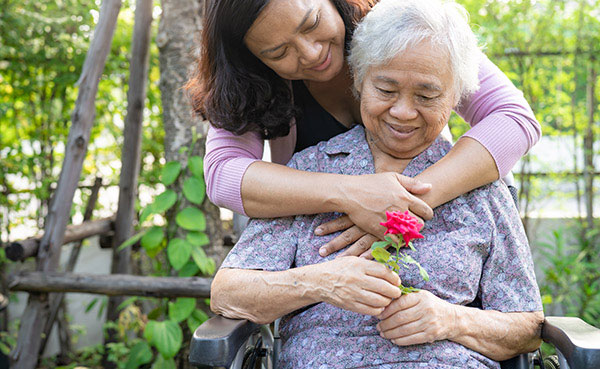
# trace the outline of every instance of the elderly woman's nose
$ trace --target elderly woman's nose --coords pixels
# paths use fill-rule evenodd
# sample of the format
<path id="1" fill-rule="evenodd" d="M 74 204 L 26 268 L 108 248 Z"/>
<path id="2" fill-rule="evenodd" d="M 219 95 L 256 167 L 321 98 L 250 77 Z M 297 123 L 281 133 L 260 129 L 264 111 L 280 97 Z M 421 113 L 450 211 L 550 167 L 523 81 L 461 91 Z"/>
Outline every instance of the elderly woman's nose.
<path id="1" fill-rule="evenodd" d="M 403 97 L 399 97 L 394 103 L 389 110 L 390 115 L 395 118 L 402 121 L 411 120 L 417 118 L 418 113 L 411 99 Z"/>
<path id="2" fill-rule="evenodd" d="M 323 47 L 320 43 L 313 40 L 307 39 L 302 39 L 298 41 L 297 45 L 300 61 L 304 65 L 314 67 L 316 63 L 320 62 Z"/>

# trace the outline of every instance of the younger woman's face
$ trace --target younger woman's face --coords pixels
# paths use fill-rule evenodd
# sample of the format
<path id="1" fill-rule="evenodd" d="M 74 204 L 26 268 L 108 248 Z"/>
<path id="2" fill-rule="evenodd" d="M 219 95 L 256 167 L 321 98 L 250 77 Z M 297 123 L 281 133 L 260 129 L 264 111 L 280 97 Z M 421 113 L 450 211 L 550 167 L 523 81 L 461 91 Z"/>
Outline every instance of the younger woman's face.
<path id="1" fill-rule="evenodd" d="M 249 50 L 259 59 L 284 79 L 295 80 L 306 80 L 322 82 L 329 81 L 341 71 L 344 61 L 344 48 L 345 30 L 343 20 L 334 5 L 328 0 L 270 0 L 246 34 L 244 40 Z"/>

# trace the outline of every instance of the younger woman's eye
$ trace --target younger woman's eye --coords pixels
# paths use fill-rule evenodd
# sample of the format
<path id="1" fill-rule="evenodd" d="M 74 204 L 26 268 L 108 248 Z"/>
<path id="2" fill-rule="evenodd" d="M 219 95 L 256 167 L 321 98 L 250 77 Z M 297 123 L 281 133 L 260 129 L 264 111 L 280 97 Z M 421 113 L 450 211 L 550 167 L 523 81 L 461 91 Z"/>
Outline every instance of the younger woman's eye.
<path id="1" fill-rule="evenodd" d="M 272 60 L 280 60 L 284 58 L 287 52 L 287 49 L 285 49 L 281 54 L 271 57 Z"/>
<path id="2" fill-rule="evenodd" d="M 321 12 L 317 13 L 314 23 L 307 29 L 307 32 L 311 31 L 317 28 L 320 22 L 320 13 Z"/>

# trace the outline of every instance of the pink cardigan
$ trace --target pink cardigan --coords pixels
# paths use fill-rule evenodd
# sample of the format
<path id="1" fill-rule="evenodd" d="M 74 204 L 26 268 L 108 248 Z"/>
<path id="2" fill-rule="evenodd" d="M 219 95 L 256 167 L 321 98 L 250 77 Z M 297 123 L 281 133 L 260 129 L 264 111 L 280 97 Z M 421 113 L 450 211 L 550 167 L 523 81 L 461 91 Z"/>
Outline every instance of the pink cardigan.
<path id="1" fill-rule="evenodd" d="M 505 176 L 522 156 L 538 141 L 541 135 L 541 128 L 523 95 L 504 74 L 501 70 L 486 57 L 482 57 L 479 71 L 480 89 L 466 100 L 462 102 L 456 111 L 466 121 L 470 123 L 472 128 L 464 135 L 477 140 L 490 152 L 495 161 L 501 177 Z M 219 206 L 228 208 L 238 213 L 245 214 L 241 197 L 241 184 L 245 171 L 252 162 L 262 159 L 264 142 L 258 133 L 250 132 L 237 136 L 225 130 L 210 127 L 207 135 L 204 171 L 207 187 L 207 195 L 212 202 Z M 272 162 L 285 165 L 292 156 L 296 141 L 296 128 L 293 124 L 287 136 L 270 141 Z"/>

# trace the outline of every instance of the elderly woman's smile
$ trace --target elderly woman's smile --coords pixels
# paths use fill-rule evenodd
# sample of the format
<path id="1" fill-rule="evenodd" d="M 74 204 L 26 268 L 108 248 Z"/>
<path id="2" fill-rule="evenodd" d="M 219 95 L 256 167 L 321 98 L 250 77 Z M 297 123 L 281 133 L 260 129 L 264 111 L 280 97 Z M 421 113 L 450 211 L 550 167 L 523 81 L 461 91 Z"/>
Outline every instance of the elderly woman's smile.
<path id="1" fill-rule="evenodd" d="M 424 42 L 396 56 L 388 63 L 381 66 L 374 66 L 369 68 L 358 91 L 361 95 L 361 113 L 373 153 L 382 152 L 398 159 L 411 159 L 433 143 L 444 127 L 456 102 L 457 95 L 454 89 L 453 77 L 446 53 L 435 50 L 429 43 Z"/>

